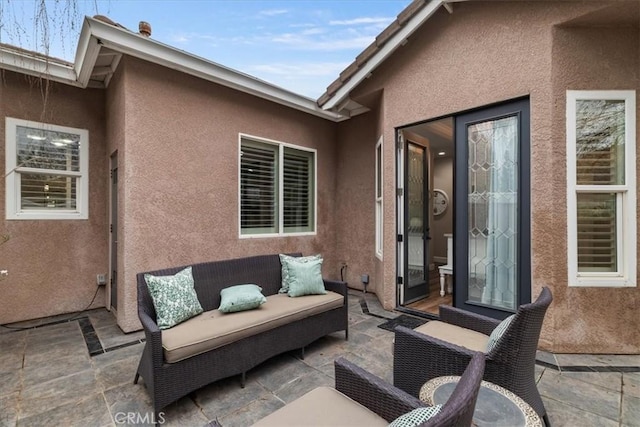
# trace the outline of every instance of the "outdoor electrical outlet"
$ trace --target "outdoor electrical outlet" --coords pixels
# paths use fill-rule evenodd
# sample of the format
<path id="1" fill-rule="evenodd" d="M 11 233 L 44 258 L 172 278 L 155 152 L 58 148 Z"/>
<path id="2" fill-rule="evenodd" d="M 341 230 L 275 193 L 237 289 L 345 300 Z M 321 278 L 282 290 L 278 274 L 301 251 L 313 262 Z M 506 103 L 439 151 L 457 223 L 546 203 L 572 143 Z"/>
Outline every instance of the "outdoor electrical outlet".
<path id="1" fill-rule="evenodd" d="M 369 275 L 367 274 L 365 274 L 361 276 L 361 280 L 364 285 L 365 283 L 365 285 L 369 283 Z"/>
<path id="2" fill-rule="evenodd" d="M 96 278 L 98 286 L 102 286 L 106 285 L 106 275 L 104 274 L 97 274 Z"/>

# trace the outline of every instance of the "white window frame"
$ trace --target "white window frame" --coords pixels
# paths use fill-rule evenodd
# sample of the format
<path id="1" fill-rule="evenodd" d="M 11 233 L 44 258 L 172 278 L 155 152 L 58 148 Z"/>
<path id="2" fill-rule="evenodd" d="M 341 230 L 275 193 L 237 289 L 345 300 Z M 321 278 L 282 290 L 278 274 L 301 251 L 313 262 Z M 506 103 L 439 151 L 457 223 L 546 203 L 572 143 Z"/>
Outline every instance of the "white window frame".
<path id="1" fill-rule="evenodd" d="M 89 135 L 88 130 L 30 121 L 6 117 L 5 124 L 5 152 L 6 216 L 6 220 L 87 220 L 89 213 L 89 191 L 88 187 L 89 173 Z M 27 168 L 17 164 L 17 126 L 79 135 L 80 139 L 79 154 L 79 171 L 55 171 L 56 175 L 61 175 L 76 178 L 76 208 L 72 210 L 54 209 L 33 209 L 25 210 L 21 209 L 21 173 L 37 172 L 42 173 L 40 169 Z"/>
<path id="2" fill-rule="evenodd" d="M 383 174 L 384 165 L 383 161 L 384 157 L 383 148 L 383 138 L 381 135 L 376 144 L 375 153 L 375 163 L 376 167 L 375 174 L 375 236 L 375 245 L 376 255 L 381 261 L 383 258 L 383 240 L 384 233 L 383 212 L 383 195 L 384 191 L 383 184 L 384 183 Z M 380 194 L 378 194 L 378 189 L 380 189 Z"/>
<path id="3" fill-rule="evenodd" d="M 566 112 L 567 158 L 567 217 L 568 239 L 568 286 L 573 287 L 635 287 L 637 282 L 636 237 L 637 224 L 636 207 L 636 96 L 635 90 L 622 90 L 580 91 L 568 90 Z M 625 172 L 625 185 L 577 185 L 576 102 L 579 100 L 620 100 L 625 102 Z M 617 258 L 619 263 L 618 272 L 578 272 L 577 197 L 578 193 L 616 193 L 617 228 Z"/>
<path id="4" fill-rule="evenodd" d="M 317 189 L 318 185 L 317 174 L 317 150 L 288 143 L 269 139 L 243 133 L 239 133 L 238 140 L 238 234 L 240 239 L 266 238 L 300 236 L 312 236 L 317 235 Z M 277 147 L 278 157 L 277 164 L 284 165 L 284 148 L 286 147 L 301 151 L 312 153 L 313 157 L 313 202 L 312 206 L 313 214 L 313 231 L 299 232 L 284 232 L 284 212 L 283 193 L 282 189 L 284 180 L 284 168 L 279 166 L 278 171 L 278 232 L 274 233 L 243 234 L 241 224 L 242 207 L 241 192 L 241 164 L 242 142 L 244 140 L 265 144 L 272 145 Z"/>

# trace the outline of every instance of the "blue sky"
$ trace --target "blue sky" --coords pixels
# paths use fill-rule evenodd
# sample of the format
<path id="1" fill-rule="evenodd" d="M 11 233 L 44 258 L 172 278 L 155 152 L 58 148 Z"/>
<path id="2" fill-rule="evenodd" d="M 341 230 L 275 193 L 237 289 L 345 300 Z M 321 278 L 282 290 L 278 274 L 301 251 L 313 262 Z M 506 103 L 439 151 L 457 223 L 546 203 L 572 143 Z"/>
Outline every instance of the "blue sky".
<path id="1" fill-rule="evenodd" d="M 50 55 L 73 61 L 83 15 L 102 14 L 136 32 L 140 20 L 151 23 L 154 39 L 309 97 L 317 98 L 348 64 L 409 4 L 411 0 L 286 0 L 278 1 L 256 0 L 136 0 L 101 0 L 93 1 L 78 0 L 76 16 L 73 21 L 52 27 L 49 51 Z M 32 50 L 43 51 L 41 38 L 36 36 L 33 29 L 33 5 L 36 0 L 0 0 L 2 25 L 0 32 L 0 42 L 17 45 Z M 47 0 L 50 16 L 62 16 L 65 0 L 57 3 Z M 23 27 L 10 27 L 17 22 Z M 61 26 L 68 29 L 61 33 Z"/>

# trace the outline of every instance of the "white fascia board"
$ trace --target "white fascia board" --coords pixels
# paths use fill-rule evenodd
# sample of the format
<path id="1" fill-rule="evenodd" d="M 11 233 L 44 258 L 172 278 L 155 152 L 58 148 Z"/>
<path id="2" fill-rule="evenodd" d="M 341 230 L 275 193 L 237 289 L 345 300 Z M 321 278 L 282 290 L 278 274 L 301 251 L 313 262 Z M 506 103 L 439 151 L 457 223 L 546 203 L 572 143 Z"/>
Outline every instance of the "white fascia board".
<path id="1" fill-rule="evenodd" d="M 40 77 L 44 77 L 50 80 L 72 85 L 79 86 L 76 80 L 76 74 L 72 66 L 64 64 L 24 52 L 4 48 L 0 48 L 0 68 L 5 69 L 19 73 Z"/>
<path id="2" fill-rule="evenodd" d="M 91 35 L 91 29 L 86 18 L 81 30 L 81 31 L 76 52 L 74 67 L 76 72 L 78 84 L 83 87 L 87 87 L 100 50 L 100 47 L 96 38 Z"/>
<path id="3" fill-rule="evenodd" d="M 156 41 L 92 18 L 87 17 L 85 21 L 91 29 L 91 35 L 96 38 L 99 44 L 119 52 L 189 74 L 228 87 L 308 113 L 333 121 L 339 121 L 349 118 L 339 114 L 326 111 L 318 106 L 315 100 L 302 96 L 247 75 Z"/>
<path id="4" fill-rule="evenodd" d="M 336 92 L 322 107 L 326 110 L 331 110 L 347 98 L 350 92 L 358 85 L 389 56 L 417 29 L 445 2 L 442 0 L 432 0 L 409 20 L 410 21 L 385 43 L 383 47 L 376 53 L 343 85 L 339 88 Z"/>

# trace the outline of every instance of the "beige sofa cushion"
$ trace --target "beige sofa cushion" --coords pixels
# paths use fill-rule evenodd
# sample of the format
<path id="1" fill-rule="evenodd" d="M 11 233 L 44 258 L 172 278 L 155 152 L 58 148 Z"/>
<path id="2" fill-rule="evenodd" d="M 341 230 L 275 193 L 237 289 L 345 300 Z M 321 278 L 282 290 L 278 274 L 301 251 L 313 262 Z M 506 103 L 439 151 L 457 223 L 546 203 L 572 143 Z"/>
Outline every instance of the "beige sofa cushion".
<path id="1" fill-rule="evenodd" d="M 166 362 L 173 363 L 194 356 L 256 334 L 314 315 L 342 306 L 344 302 L 344 297 L 337 293 L 329 291 L 324 295 L 311 295 L 295 298 L 291 298 L 284 294 L 271 295 L 267 297 L 267 301 L 258 308 L 253 310 L 225 314 L 215 310 L 207 311 L 176 326 L 162 331 L 162 342 Z"/>
<path id="2" fill-rule="evenodd" d="M 343 427 L 360 426 L 374 427 L 379 426 L 388 426 L 388 422 L 383 418 L 333 388 L 327 387 L 319 387 L 270 414 L 253 425 L 255 427 L 284 427 L 288 426 L 297 427 L 339 426 Z"/>
<path id="3" fill-rule="evenodd" d="M 483 334 L 475 331 L 439 321 L 430 321 L 414 329 L 416 331 L 435 338 L 475 351 L 486 353 L 489 336 Z"/>

